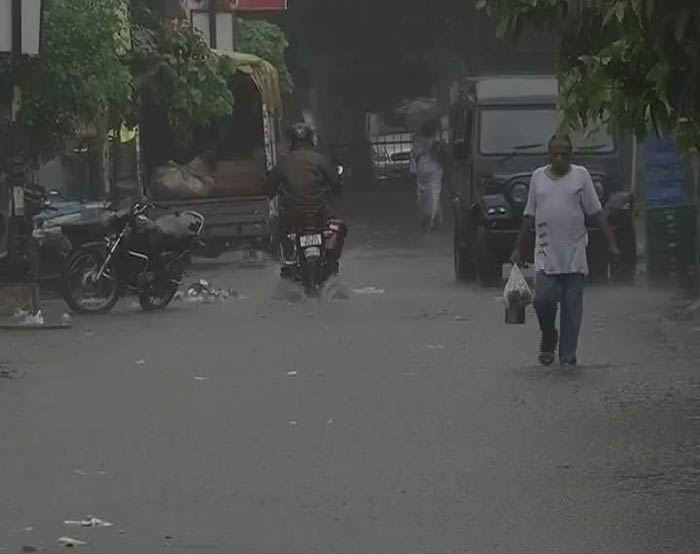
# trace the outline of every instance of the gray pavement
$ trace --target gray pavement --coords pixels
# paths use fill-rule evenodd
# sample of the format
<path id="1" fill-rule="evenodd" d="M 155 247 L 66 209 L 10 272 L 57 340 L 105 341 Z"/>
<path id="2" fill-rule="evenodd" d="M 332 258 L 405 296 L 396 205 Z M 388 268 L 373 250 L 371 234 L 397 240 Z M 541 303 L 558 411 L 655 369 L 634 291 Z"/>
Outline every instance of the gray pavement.
<path id="1" fill-rule="evenodd" d="M 161 314 L 141 314 L 127 299 L 108 317 L 75 318 L 72 331 L 2 333 L 0 348 L 0 553 L 19 552 L 22 545 L 59 553 L 58 537 L 73 537 L 90 543 L 79 551 L 99 554 L 172 552 L 319 553 L 689 554 L 700 552 L 700 327 L 672 321 L 664 315 L 675 300 L 668 294 L 637 288 L 589 288 L 581 354 L 584 366 L 572 374 L 535 365 L 537 333 L 532 311 L 525 327 L 505 327 L 499 290 L 456 284 L 452 278 L 450 233 L 421 236 L 411 225 L 412 195 L 389 192 L 348 199 L 353 233 L 341 275 L 347 299 L 305 302 L 279 284 L 274 263 L 242 261 L 235 255 L 197 265 L 194 274 L 239 291 L 240 298 L 219 304 L 177 303 Z M 108 528 L 73 528 L 63 523 L 89 514 L 115 524 Z"/>

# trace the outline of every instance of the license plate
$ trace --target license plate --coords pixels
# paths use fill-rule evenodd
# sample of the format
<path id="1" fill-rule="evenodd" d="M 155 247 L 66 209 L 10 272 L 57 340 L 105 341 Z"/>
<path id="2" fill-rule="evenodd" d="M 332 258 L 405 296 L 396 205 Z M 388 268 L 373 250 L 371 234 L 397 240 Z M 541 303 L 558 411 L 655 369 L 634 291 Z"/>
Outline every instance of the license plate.
<path id="1" fill-rule="evenodd" d="M 303 249 L 304 248 L 312 246 L 322 246 L 323 242 L 322 234 L 314 234 L 312 235 L 307 235 L 299 237 L 300 245 Z"/>

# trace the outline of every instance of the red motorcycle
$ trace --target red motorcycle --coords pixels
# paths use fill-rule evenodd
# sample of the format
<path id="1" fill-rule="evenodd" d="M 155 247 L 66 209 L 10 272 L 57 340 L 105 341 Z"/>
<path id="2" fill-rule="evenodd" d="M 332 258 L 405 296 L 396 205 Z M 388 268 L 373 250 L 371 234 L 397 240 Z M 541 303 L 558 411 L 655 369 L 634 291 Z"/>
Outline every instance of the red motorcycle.
<path id="1" fill-rule="evenodd" d="M 339 273 L 339 264 L 347 232 L 347 228 L 344 222 L 337 218 L 330 218 L 325 221 L 314 218 L 300 218 L 289 225 L 281 244 L 281 275 L 283 279 L 289 279 L 302 285 L 308 297 L 317 297 L 322 286 L 329 278 Z"/>

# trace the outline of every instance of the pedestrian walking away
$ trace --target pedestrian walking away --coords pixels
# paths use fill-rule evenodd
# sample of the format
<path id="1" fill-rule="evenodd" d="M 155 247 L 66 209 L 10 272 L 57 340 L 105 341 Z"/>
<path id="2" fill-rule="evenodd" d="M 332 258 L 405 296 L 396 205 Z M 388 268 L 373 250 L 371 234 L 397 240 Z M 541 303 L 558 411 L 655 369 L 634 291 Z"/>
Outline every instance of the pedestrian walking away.
<path id="1" fill-rule="evenodd" d="M 550 164 L 535 171 L 532 177 L 522 225 L 513 254 L 513 261 L 519 262 L 526 257 L 525 247 L 530 236 L 535 232 L 535 298 L 534 303 L 541 331 L 539 360 L 544 366 L 553 364 L 558 346 L 560 364 L 564 367 L 576 366 L 579 336 L 583 314 L 583 294 L 585 278 L 589 273 L 587 258 L 588 235 L 586 227 L 586 217 L 594 220 L 606 238 L 611 259 L 614 264 L 619 257 L 619 250 L 588 170 L 584 167 L 572 164 L 573 146 L 570 136 L 558 133 L 549 142 Z M 556 323 L 558 307 L 560 312 L 560 328 L 557 332 Z"/>
<path id="2" fill-rule="evenodd" d="M 442 210 L 441 205 L 442 185 L 444 173 L 442 154 L 444 145 L 436 138 L 437 126 L 434 122 L 425 122 L 421 128 L 421 132 L 414 137 L 411 159 L 411 172 L 416 176 L 417 184 L 417 196 L 421 225 L 424 230 L 431 229 L 437 229 L 442 223 Z"/>

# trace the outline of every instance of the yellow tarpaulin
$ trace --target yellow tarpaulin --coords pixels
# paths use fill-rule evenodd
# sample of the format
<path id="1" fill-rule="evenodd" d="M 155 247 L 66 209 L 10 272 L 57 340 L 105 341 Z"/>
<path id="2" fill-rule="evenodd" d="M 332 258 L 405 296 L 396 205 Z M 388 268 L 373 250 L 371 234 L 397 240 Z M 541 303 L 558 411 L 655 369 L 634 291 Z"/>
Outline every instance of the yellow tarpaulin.
<path id="1" fill-rule="evenodd" d="M 233 73 L 240 71 L 245 74 L 250 76 L 258 89 L 264 102 L 267 107 L 269 112 L 273 114 L 278 118 L 282 117 L 283 107 L 278 73 L 275 67 L 270 63 L 263 59 L 251 54 L 218 50 L 214 50 L 223 62 L 227 64 Z"/>

